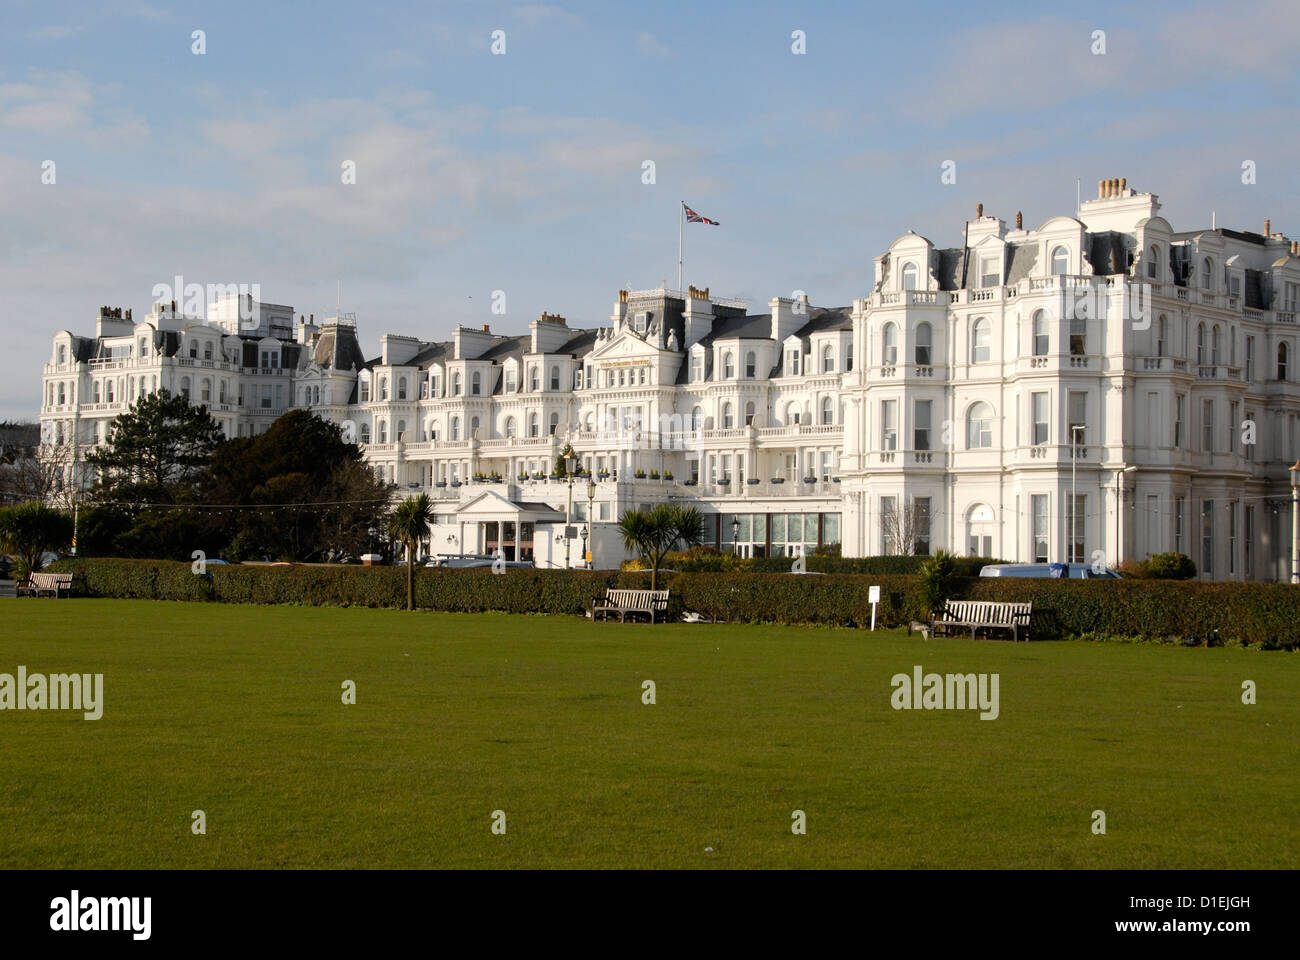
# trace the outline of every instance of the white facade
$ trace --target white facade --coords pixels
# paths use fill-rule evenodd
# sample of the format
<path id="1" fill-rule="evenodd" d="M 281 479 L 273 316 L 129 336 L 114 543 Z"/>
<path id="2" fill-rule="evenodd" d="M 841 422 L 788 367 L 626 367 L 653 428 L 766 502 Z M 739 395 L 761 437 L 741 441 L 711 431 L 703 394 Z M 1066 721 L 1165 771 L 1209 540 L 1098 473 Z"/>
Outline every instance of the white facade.
<path id="1" fill-rule="evenodd" d="M 231 304 L 210 304 L 207 318 L 183 317 L 159 304 L 142 324 L 103 310 L 95 339 L 55 334 L 41 418 L 47 442 L 101 443 L 107 423 L 143 391 L 163 387 L 208 405 L 229 436 L 260 432 L 285 409 L 304 406 L 354 432 L 376 471 L 400 495 L 423 489 L 434 497 L 440 514 L 429 544 L 436 553 L 496 549 L 563 565 L 565 513 L 585 530 L 588 488 L 549 475 L 566 444 L 593 478 L 596 565 L 622 559 L 608 526 L 625 509 L 664 500 L 696 501 L 710 516 L 709 540 L 748 555 L 786 555 L 840 542 L 846 557 L 939 548 L 1023 561 L 1054 560 L 1074 558 L 1111 564 L 1173 549 L 1190 555 L 1209 578 L 1285 578 L 1289 543 L 1289 465 L 1297 459 L 1296 310 L 1300 257 L 1285 236 L 1218 229 L 1179 234 L 1160 216 L 1157 198 L 1106 180 L 1073 217 L 1054 217 L 1033 231 L 982 215 L 965 225 L 963 246 L 944 250 L 909 232 L 878 257 L 872 293 L 841 309 L 776 298 L 762 315 L 701 289 L 621 291 L 608 325 L 583 330 L 545 313 L 518 337 L 461 327 L 444 343 L 385 335 L 378 358 L 361 358 L 351 317 L 292 324 L 293 308 L 256 304 L 259 325 L 231 323 Z"/>

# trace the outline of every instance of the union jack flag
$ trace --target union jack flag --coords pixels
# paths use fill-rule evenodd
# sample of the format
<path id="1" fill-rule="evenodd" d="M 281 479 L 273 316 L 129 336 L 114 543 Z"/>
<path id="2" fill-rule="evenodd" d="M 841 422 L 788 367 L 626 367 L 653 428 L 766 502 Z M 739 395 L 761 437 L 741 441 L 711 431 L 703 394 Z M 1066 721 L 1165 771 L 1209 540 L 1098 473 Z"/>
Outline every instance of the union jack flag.
<path id="1" fill-rule="evenodd" d="M 687 222 L 695 223 L 697 222 L 712 225 L 721 225 L 718 221 L 704 217 L 698 214 L 689 207 L 683 204 Z"/>

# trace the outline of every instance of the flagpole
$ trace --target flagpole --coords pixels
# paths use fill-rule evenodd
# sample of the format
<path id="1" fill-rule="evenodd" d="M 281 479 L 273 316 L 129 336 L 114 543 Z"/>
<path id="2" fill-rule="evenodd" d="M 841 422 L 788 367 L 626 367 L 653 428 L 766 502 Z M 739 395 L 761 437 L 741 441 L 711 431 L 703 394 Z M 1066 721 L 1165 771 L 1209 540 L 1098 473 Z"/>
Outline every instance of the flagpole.
<path id="1" fill-rule="evenodd" d="M 683 272 L 682 242 L 683 234 L 684 212 L 685 209 L 684 201 L 679 201 L 679 264 L 678 291 L 682 290 Z"/>

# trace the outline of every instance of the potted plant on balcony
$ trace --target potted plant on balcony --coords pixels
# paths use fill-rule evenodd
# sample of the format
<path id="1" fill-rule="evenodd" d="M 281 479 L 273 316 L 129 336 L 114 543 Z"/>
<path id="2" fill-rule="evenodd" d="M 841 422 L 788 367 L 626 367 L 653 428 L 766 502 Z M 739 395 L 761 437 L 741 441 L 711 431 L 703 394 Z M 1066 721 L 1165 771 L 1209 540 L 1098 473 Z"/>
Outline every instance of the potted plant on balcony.
<path id="1" fill-rule="evenodd" d="M 438 481 L 433 485 L 437 488 L 443 488 L 447 487 L 447 481 L 443 480 L 442 481 Z"/>
<path id="2" fill-rule="evenodd" d="M 759 478 L 751 477 L 746 480 L 747 485 L 756 485 L 760 482 Z"/>
<path id="3" fill-rule="evenodd" d="M 652 469 L 649 475 L 651 479 L 656 480 L 660 480 L 660 472 L 656 469 Z"/>
<path id="4" fill-rule="evenodd" d="M 719 485 L 727 486 L 731 484 L 731 479 L 729 475 L 723 475 L 719 480 Z"/>
<path id="5" fill-rule="evenodd" d="M 816 477 L 812 475 L 808 475 L 803 478 L 803 482 L 806 484 L 816 484 Z"/>
<path id="6" fill-rule="evenodd" d="M 674 477 L 672 471 L 665 471 L 663 475 L 665 481 L 673 481 Z"/>
<path id="7" fill-rule="evenodd" d="M 698 479 L 687 479 L 682 482 L 684 486 L 694 486 L 698 485 Z"/>
<path id="8" fill-rule="evenodd" d="M 783 484 L 785 481 L 785 477 L 776 476 L 771 479 L 771 483 L 776 484 Z"/>
<path id="9" fill-rule="evenodd" d="M 646 472 L 642 469 L 638 468 L 635 472 L 634 476 L 638 479 L 642 479 L 646 478 Z"/>

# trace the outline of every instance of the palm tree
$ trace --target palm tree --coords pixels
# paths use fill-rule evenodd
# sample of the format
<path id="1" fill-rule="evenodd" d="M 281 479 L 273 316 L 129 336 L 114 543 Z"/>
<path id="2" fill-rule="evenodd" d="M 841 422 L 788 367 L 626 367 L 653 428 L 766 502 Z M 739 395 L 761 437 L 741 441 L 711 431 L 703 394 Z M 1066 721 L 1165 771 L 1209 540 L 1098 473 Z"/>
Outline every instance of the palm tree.
<path id="1" fill-rule="evenodd" d="M 661 504 L 643 510 L 626 512 L 619 520 L 619 527 L 625 546 L 630 550 L 635 550 L 642 559 L 651 564 L 651 589 L 656 589 L 658 572 L 665 555 L 681 543 L 687 547 L 699 545 L 703 540 L 704 523 L 702 513 L 693 506 Z"/>
<path id="2" fill-rule="evenodd" d="M 428 494 L 422 493 L 417 496 L 409 497 L 401 502 L 393 511 L 388 524 L 391 535 L 406 547 L 407 563 L 407 611 L 414 611 L 415 556 L 418 544 L 421 538 L 427 535 L 433 516 L 432 502 Z"/>

